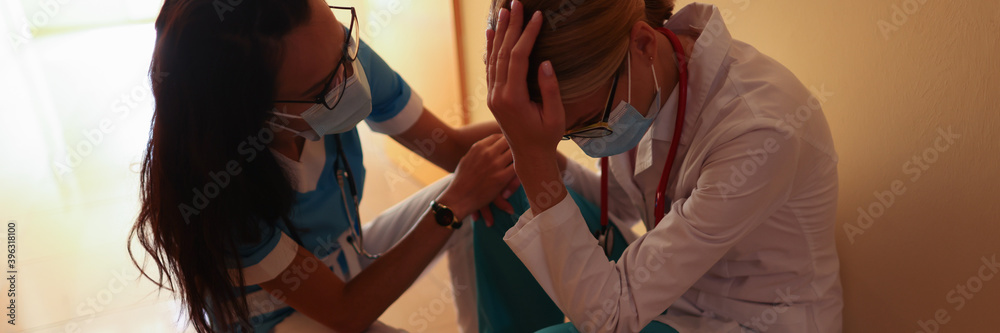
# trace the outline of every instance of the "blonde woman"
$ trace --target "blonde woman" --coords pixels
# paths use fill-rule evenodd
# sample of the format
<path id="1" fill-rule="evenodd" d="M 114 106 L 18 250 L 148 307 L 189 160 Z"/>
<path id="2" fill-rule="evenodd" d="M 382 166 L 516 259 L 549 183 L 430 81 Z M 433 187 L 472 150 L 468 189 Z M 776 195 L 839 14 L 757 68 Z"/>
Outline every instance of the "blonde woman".
<path id="1" fill-rule="evenodd" d="M 494 0 L 492 29 L 487 32 L 489 104 L 514 154 L 514 168 L 525 189 L 530 208 L 503 238 L 572 323 L 547 330 L 618 332 L 656 331 L 709 332 L 841 332 L 842 293 L 833 231 L 837 196 L 837 157 L 820 104 L 789 70 L 749 45 L 732 39 L 717 7 L 694 3 L 672 15 L 673 0 L 512 1 Z M 642 220 L 648 231 L 630 243 L 617 262 L 605 257 L 609 234 L 591 235 L 574 200 L 567 195 L 556 147 L 562 138 L 573 139 L 588 155 L 601 158 L 607 186 L 596 173 L 580 178 L 573 184 L 592 202 L 607 200 L 604 210 L 621 231 Z"/>

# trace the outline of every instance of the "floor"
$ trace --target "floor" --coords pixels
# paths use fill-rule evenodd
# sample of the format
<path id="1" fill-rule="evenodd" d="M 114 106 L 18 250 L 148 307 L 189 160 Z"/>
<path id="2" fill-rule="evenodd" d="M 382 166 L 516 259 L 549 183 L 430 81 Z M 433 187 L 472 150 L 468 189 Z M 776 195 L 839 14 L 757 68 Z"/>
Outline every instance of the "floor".
<path id="1" fill-rule="evenodd" d="M 36 40 L 13 55 L 15 64 L 0 64 L 0 87 L 4 120 L 0 122 L 0 156 L 6 156 L 0 166 L 0 218 L 17 223 L 17 319 L 15 329 L 3 324 L 4 332 L 190 332 L 179 320 L 180 306 L 168 291 L 157 290 L 146 278 L 140 278 L 126 251 L 126 237 L 137 213 L 137 165 L 146 141 L 152 105 L 147 74 L 154 33 L 150 24 L 139 24 L 45 37 Z M 412 332 L 457 332 L 451 299 L 440 295 L 449 288 L 446 266 L 438 261 L 380 320 Z M 382 177 L 369 177 L 365 186 L 368 199 L 362 205 L 363 218 L 369 218 L 418 189 L 423 183 L 410 177 L 390 189 Z M 363 130 L 368 174 L 380 174 L 393 164 L 383 151 L 386 138 Z"/>

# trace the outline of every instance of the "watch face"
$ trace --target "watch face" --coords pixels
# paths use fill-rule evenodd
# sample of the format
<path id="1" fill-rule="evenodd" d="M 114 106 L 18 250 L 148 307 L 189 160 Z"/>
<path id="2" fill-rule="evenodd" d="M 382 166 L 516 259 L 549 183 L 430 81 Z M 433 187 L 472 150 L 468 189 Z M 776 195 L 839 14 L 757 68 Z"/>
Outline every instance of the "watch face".
<path id="1" fill-rule="evenodd" d="M 453 213 L 450 209 L 444 208 L 446 209 L 439 209 L 436 213 L 435 211 L 435 216 L 436 220 L 439 225 L 446 226 L 450 225 L 454 221 L 454 217 Z"/>

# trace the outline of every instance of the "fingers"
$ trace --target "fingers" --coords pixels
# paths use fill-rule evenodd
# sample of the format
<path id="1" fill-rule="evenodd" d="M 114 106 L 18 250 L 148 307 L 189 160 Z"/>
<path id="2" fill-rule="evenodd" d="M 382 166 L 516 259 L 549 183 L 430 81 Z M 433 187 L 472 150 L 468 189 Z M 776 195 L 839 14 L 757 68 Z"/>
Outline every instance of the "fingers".
<path id="1" fill-rule="evenodd" d="M 521 33 L 524 19 L 523 10 L 523 5 L 520 1 L 514 0 L 512 4 L 507 27 L 506 26 L 505 36 L 500 44 L 494 44 L 495 46 L 499 45 L 499 49 L 497 53 L 495 73 L 495 84 L 499 85 L 503 85 L 507 82 L 508 68 L 513 47 L 517 43 Z"/>
<path id="2" fill-rule="evenodd" d="M 497 162 L 504 166 L 507 166 L 513 164 L 513 155 L 508 145 L 505 145 L 505 149 L 498 158 Z"/>
<path id="3" fill-rule="evenodd" d="M 489 148 L 489 152 L 491 156 L 495 156 L 495 162 L 502 166 L 507 166 L 513 164 L 513 157 L 508 141 L 502 136 L 500 136 L 500 139 L 492 144 Z"/>
<path id="4" fill-rule="evenodd" d="M 488 61 L 488 70 L 489 76 L 488 81 L 490 91 L 496 84 L 497 60 L 499 51 L 503 43 L 509 23 L 510 12 L 506 9 L 502 8 L 498 14 L 496 29 L 493 33 L 492 41 L 490 44 L 491 49 Z"/>
<path id="5" fill-rule="evenodd" d="M 494 224 L 494 218 L 490 209 L 489 205 L 486 206 L 480 209 L 480 214 L 484 220 L 487 227 L 492 227 Z"/>
<path id="6" fill-rule="evenodd" d="M 543 125 L 548 128 L 559 127 L 560 130 L 565 130 L 565 117 L 558 80 L 550 61 L 545 61 L 540 66 L 538 73 L 538 80 L 542 98 L 542 117 Z"/>
<path id="7" fill-rule="evenodd" d="M 515 175 L 501 194 L 500 196 L 494 199 L 493 204 L 498 208 L 509 214 L 513 215 L 515 212 L 513 207 L 508 200 L 513 193 L 521 186 L 521 182 L 519 180 Z"/>
<path id="8" fill-rule="evenodd" d="M 523 33 L 517 41 L 511 53 L 511 57 L 508 77 L 511 82 L 526 82 L 527 78 L 529 59 L 530 55 L 543 22 L 542 16 L 540 11 L 536 11 L 531 18 Z M 504 67 L 498 67 L 502 70 Z"/>
<path id="9" fill-rule="evenodd" d="M 520 188 L 522 184 L 521 183 L 518 177 L 515 176 L 509 183 L 507 188 L 503 195 L 505 199 L 509 198 L 514 192 Z"/>
<path id="10" fill-rule="evenodd" d="M 501 133 L 497 133 L 486 136 L 493 142 L 503 141 L 505 140 L 503 134 Z"/>
<path id="11" fill-rule="evenodd" d="M 484 56 L 484 60 L 487 70 L 487 83 L 492 82 L 492 71 L 495 67 L 491 66 L 492 62 L 491 60 L 491 56 L 493 49 L 493 39 L 495 35 L 495 31 L 491 28 L 492 29 L 487 29 L 486 34 L 487 46 L 486 53 Z"/>
<path id="12" fill-rule="evenodd" d="M 474 143 L 472 147 L 470 147 L 469 152 L 478 151 L 482 150 L 491 151 L 492 147 L 503 137 L 499 134 L 494 134 L 481 139 Z"/>
<path id="13" fill-rule="evenodd" d="M 511 164 L 504 168 L 504 169 L 501 174 L 503 177 L 503 179 L 507 179 L 508 181 L 516 176 L 516 172 L 515 172 L 513 164 Z"/>
<path id="14" fill-rule="evenodd" d="M 503 136 L 498 134 L 494 134 L 487 138 L 488 139 L 493 141 L 490 144 L 489 149 L 493 154 L 497 155 L 502 153 L 507 150 L 509 150 L 509 146 L 506 140 Z"/>
<path id="15" fill-rule="evenodd" d="M 513 215 L 514 213 L 513 207 L 507 200 L 502 197 L 497 197 L 493 202 L 494 205 L 498 208 L 509 214 Z"/>

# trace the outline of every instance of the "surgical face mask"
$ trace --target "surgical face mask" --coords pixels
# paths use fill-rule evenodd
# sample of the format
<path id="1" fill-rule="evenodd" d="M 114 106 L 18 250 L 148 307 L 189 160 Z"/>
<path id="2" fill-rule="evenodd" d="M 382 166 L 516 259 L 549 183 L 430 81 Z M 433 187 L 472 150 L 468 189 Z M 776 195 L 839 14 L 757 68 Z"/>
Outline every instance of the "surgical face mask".
<path id="1" fill-rule="evenodd" d="M 333 109 L 328 109 L 324 104 L 316 104 L 299 115 L 295 115 L 284 113 L 274 112 L 275 115 L 294 119 L 303 119 L 311 129 L 300 132 L 272 122 L 274 126 L 290 131 L 311 141 L 318 141 L 322 136 L 347 132 L 354 128 L 372 112 L 372 100 L 370 87 L 364 69 L 360 64 L 360 58 L 351 63 L 354 74 L 339 85 L 332 88 L 326 95 L 327 104 L 336 104 Z M 342 90 L 344 90 L 339 102 L 336 100 Z"/>
<path id="2" fill-rule="evenodd" d="M 636 147 L 651 125 L 660 108 L 661 93 L 654 69 L 653 74 L 656 93 L 647 115 L 643 117 L 630 102 L 623 101 L 609 114 L 608 123 L 612 131 L 611 135 L 595 138 L 572 138 L 589 157 L 598 158 L 616 155 L 626 152 Z M 629 100 L 631 100 L 631 69 L 630 56 L 627 56 L 629 72 Z"/>

